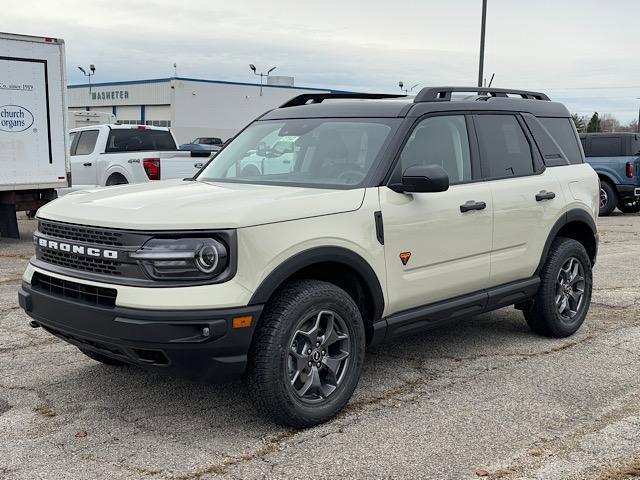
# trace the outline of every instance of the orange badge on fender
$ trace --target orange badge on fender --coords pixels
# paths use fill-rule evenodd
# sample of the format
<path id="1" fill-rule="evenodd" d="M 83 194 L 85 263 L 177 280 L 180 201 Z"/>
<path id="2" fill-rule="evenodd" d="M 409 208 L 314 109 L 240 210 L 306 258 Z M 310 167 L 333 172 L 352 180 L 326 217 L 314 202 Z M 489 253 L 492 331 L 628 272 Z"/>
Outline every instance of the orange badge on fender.
<path id="1" fill-rule="evenodd" d="M 408 262 L 411 256 L 411 252 L 401 252 L 399 256 L 401 260 L 403 265 L 406 265 Z"/>

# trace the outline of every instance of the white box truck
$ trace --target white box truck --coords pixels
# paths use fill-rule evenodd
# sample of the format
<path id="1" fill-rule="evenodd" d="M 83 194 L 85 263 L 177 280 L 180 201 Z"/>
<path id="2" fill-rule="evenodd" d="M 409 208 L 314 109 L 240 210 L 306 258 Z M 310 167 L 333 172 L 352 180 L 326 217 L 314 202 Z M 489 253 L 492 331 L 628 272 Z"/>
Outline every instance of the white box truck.
<path id="1" fill-rule="evenodd" d="M 64 41 L 60 39 L 0 33 L 0 236 L 14 238 L 19 237 L 16 211 L 35 210 L 56 197 L 55 189 L 70 186 L 70 168 L 67 145 L 66 110 L 66 87 Z"/>

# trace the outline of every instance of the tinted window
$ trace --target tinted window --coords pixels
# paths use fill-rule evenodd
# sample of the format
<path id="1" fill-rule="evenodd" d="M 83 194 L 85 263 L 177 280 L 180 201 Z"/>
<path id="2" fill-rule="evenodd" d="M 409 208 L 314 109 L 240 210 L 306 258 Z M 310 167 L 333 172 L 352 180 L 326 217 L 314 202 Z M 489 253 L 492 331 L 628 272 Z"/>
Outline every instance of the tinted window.
<path id="1" fill-rule="evenodd" d="M 465 117 L 461 116 L 441 116 L 431 117 L 421 121 L 413 131 L 401 154 L 401 171 L 404 172 L 408 167 L 416 165 L 427 165 L 434 164 L 442 166 L 449 176 L 450 183 L 458 183 L 472 179 L 469 145 Z"/>
<path id="2" fill-rule="evenodd" d="M 591 143 L 589 155 L 593 157 L 597 157 L 618 156 L 622 155 L 622 137 L 605 137 L 591 136 Z"/>
<path id="3" fill-rule="evenodd" d="M 132 128 L 130 129 L 111 129 L 105 151 L 110 153 L 119 152 L 142 151 L 165 150 L 177 150 L 173 137 L 169 131 L 140 128 Z"/>
<path id="4" fill-rule="evenodd" d="M 74 155 L 87 155 L 93 153 L 96 143 L 99 131 L 95 130 L 81 131 L 80 135 L 77 141 L 77 146 L 76 144 Z"/>
<path id="5" fill-rule="evenodd" d="M 479 140 L 479 144 L 485 170 L 484 174 L 485 178 L 498 178 L 531 174 L 534 172 L 532 155 L 530 145 L 517 119 L 511 115 L 477 115 L 474 119 Z"/>
<path id="6" fill-rule="evenodd" d="M 563 151 L 570 163 L 575 164 L 582 163 L 583 161 L 572 120 L 568 118 L 539 118 L 540 121 Z"/>

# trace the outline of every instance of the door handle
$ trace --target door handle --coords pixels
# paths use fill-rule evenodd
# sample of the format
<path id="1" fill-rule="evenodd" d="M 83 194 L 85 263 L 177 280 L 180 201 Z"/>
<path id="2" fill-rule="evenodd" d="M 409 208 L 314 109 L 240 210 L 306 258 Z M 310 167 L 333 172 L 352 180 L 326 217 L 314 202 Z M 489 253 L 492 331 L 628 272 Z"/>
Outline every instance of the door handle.
<path id="1" fill-rule="evenodd" d="M 482 210 L 486 208 L 486 203 L 481 201 L 480 202 L 476 202 L 476 201 L 471 200 L 464 203 L 466 204 L 460 205 L 460 211 L 463 213 L 473 210 Z"/>
<path id="2" fill-rule="evenodd" d="M 90 162 L 87 162 L 83 163 L 83 166 L 92 166 L 92 163 Z"/>
<path id="3" fill-rule="evenodd" d="M 554 199 L 556 195 L 555 194 L 554 192 L 549 192 L 542 190 L 535 196 L 537 202 L 538 201 L 549 200 Z"/>

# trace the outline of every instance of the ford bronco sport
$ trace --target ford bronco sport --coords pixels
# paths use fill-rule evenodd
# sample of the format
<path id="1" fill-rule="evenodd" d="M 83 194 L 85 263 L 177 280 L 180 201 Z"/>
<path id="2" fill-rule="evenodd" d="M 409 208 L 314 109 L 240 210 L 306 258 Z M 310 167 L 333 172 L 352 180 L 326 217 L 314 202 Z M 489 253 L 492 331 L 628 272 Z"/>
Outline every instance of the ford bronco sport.
<path id="1" fill-rule="evenodd" d="M 74 345 L 92 359 L 111 365 L 129 363 L 210 381 L 243 376 L 257 408 L 282 424 L 307 427 L 328 420 L 343 408 L 356 388 L 367 346 L 401 335 L 410 334 L 453 320 L 515 304 L 534 333 L 559 338 L 573 334 L 582 324 L 589 308 L 597 246 L 598 177 L 585 162 L 567 109 L 541 93 L 511 90 L 443 87 L 422 89 L 415 98 L 366 94 L 304 94 L 263 115 L 240 133 L 193 178 L 72 193 L 41 208 L 34 238 L 36 252 L 26 270 L 19 294 L 20 305 L 33 319 L 30 323 Z M 549 118 L 572 134 L 571 140 L 555 138 L 545 124 Z"/>

